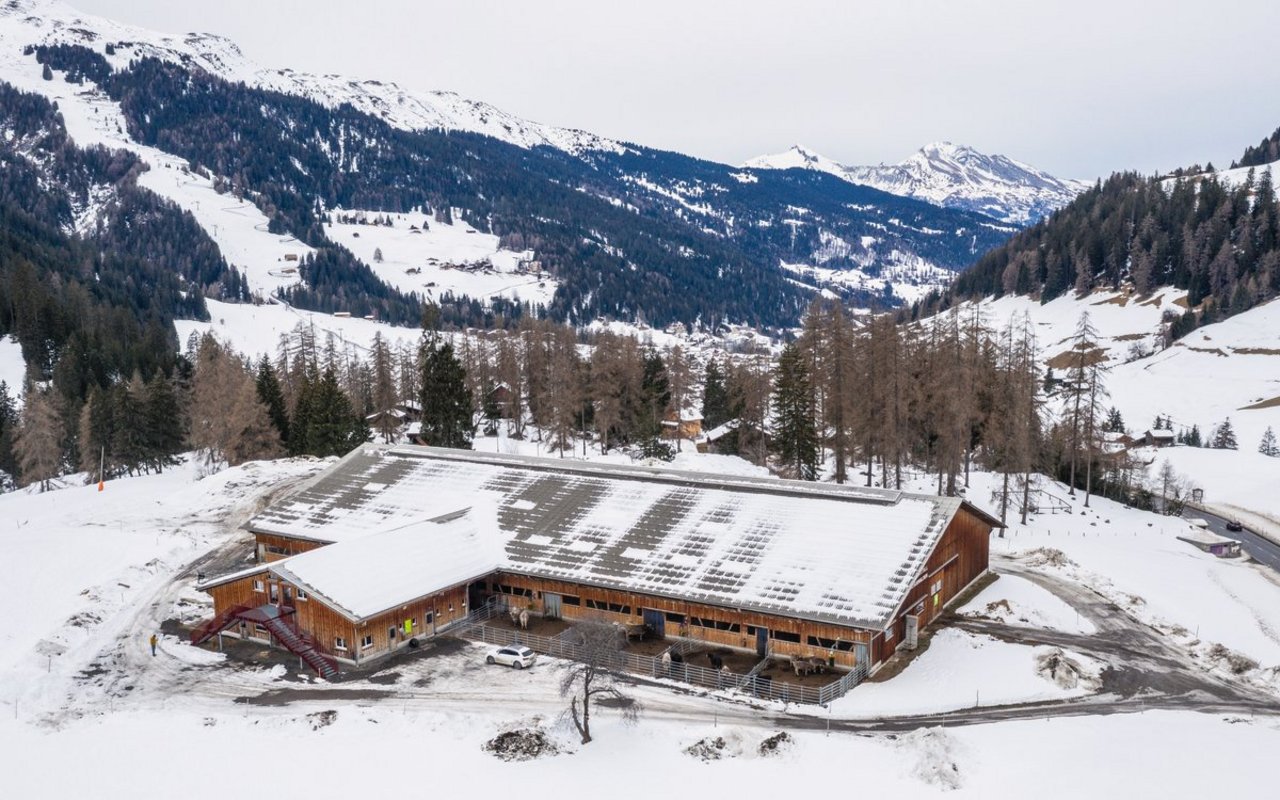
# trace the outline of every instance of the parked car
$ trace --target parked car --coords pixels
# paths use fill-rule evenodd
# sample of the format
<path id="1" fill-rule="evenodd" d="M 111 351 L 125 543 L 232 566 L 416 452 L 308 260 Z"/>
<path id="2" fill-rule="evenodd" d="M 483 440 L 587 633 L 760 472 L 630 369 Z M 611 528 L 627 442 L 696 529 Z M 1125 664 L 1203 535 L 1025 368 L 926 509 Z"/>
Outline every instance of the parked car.
<path id="1" fill-rule="evenodd" d="M 1239 520 L 1231 519 L 1226 522 L 1226 530 L 1237 532 L 1243 530 L 1243 525 Z"/>
<path id="2" fill-rule="evenodd" d="M 536 654 L 530 648 L 523 646 L 508 646 L 492 650 L 486 657 L 486 664 L 499 664 L 517 669 L 523 669 L 532 666 L 536 660 Z"/>

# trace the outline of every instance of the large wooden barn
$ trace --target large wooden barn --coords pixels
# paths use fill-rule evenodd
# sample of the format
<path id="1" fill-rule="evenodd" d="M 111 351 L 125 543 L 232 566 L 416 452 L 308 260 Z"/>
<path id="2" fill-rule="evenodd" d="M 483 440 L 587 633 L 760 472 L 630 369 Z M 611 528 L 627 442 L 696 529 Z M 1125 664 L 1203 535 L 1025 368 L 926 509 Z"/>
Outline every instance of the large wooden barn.
<path id="1" fill-rule="evenodd" d="M 334 659 L 351 664 L 368 663 L 418 639 L 434 636 L 495 597 L 547 616 L 569 619 L 588 617 L 648 626 L 656 635 L 686 637 L 773 655 L 808 656 L 873 670 L 987 570 L 989 534 L 998 521 L 960 499 L 865 488 L 409 446 L 364 446 L 249 521 L 260 564 L 201 584 L 214 598 L 216 616 L 198 631 L 205 638 L 220 630 L 287 646 L 316 666 Z"/>

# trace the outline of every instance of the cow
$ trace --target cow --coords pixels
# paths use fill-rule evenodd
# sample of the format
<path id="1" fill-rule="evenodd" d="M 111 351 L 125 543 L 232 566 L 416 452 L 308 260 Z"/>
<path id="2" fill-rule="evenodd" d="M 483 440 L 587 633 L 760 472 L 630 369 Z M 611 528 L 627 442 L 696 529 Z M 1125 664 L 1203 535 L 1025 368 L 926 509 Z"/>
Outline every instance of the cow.
<path id="1" fill-rule="evenodd" d="M 518 618 L 519 625 L 522 630 L 528 630 L 529 620 L 530 615 L 527 609 L 519 611 Z"/>
<path id="2" fill-rule="evenodd" d="M 714 652 L 708 652 L 708 661 L 713 669 L 718 670 L 724 666 L 722 657 Z"/>
<path id="3" fill-rule="evenodd" d="M 513 627 L 519 625 L 520 609 L 515 606 L 509 606 L 508 611 Z"/>

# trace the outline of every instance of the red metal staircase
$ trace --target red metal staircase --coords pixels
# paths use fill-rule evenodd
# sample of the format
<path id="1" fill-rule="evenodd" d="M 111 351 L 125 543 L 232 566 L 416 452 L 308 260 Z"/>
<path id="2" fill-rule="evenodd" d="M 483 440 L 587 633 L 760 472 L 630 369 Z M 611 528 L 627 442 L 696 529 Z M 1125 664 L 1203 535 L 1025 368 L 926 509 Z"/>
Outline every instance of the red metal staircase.
<path id="1" fill-rule="evenodd" d="M 291 652 L 295 654 L 316 671 L 319 676 L 327 680 L 334 680 L 339 676 L 337 661 L 321 650 L 319 645 L 312 637 L 291 624 L 292 617 L 277 616 L 269 618 L 263 625 L 269 630 L 279 643 Z"/>
<path id="2" fill-rule="evenodd" d="M 196 627 L 191 633 L 191 644 L 198 645 L 209 640 L 218 633 L 236 622 L 241 614 L 250 610 L 251 606 L 243 605 L 237 605 L 228 608 L 213 618 Z"/>
<path id="3" fill-rule="evenodd" d="M 335 680 L 340 674 L 337 662 L 309 635 L 297 627 L 292 609 L 268 604 L 256 607 L 242 605 L 232 606 L 194 629 L 191 635 L 192 644 L 197 645 L 207 641 L 221 631 L 240 621 L 258 624 L 267 629 L 278 643 L 297 656 L 321 677 L 327 680 Z"/>

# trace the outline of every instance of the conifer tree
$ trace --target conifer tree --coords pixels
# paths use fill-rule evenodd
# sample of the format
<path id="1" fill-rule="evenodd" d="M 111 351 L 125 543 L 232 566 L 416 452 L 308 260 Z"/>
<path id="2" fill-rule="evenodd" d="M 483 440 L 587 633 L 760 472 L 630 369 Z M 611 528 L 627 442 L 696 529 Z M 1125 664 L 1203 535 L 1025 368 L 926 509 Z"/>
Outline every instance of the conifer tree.
<path id="1" fill-rule="evenodd" d="M 702 409 L 703 423 L 704 427 L 709 430 L 718 427 L 731 419 L 730 412 L 730 401 L 724 373 L 716 359 L 712 358 L 708 362 L 705 372 Z"/>
<path id="2" fill-rule="evenodd" d="M 389 345 L 380 332 L 376 332 L 370 350 L 370 364 L 372 381 L 371 396 L 373 412 L 378 414 L 377 433 L 381 435 L 385 442 L 390 443 L 395 437 L 398 427 L 396 420 L 392 413 L 398 402 L 393 355 Z"/>
<path id="3" fill-rule="evenodd" d="M 178 463 L 177 454 L 182 451 L 185 436 L 184 416 L 178 396 L 171 381 L 158 371 L 147 385 L 143 415 L 146 421 L 145 454 L 149 467 L 160 473 L 164 467 Z"/>
<path id="4" fill-rule="evenodd" d="M 1210 446 L 1215 449 L 1229 449 L 1233 450 L 1238 449 L 1238 443 L 1229 417 L 1215 430 L 1212 442 Z"/>
<path id="5" fill-rule="evenodd" d="M 1280 445 L 1277 444 L 1277 439 L 1273 429 L 1269 426 L 1265 431 L 1260 442 L 1258 450 L 1262 454 L 1269 457 L 1280 457 Z"/>
<path id="6" fill-rule="evenodd" d="M 368 429 L 362 416 L 354 411 L 350 401 L 339 385 L 335 370 L 327 365 L 319 376 L 305 384 L 299 396 L 298 407 L 291 425 L 291 450 L 296 453 L 323 457 L 344 455 L 368 439 Z"/>
<path id="7" fill-rule="evenodd" d="M 255 388 L 258 399 L 266 408 L 268 418 L 276 432 L 282 446 L 290 441 L 290 423 L 285 396 L 275 368 L 265 356 L 260 359 L 255 379 Z"/>
<path id="8" fill-rule="evenodd" d="M 431 446 L 470 449 L 474 431 L 473 416 L 473 400 L 470 390 L 466 387 L 464 371 L 450 344 L 437 342 L 434 336 L 423 340 L 421 357 L 422 369 L 422 437 Z"/>
<path id="9" fill-rule="evenodd" d="M 23 485 L 39 484 L 41 492 L 48 490 L 50 480 L 60 474 L 63 461 L 62 437 L 63 429 L 59 397 L 50 389 L 38 390 L 34 388 L 28 391 L 22 413 L 22 422 L 15 444 L 15 452 Z"/>
<path id="10" fill-rule="evenodd" d="M 804 358 L 794 344 L 788 344 L 780 357 L 775 375 L 773 398 L 772 398 L 775 422 L 773 446 L 783 469 L 793 477 L 803 480 L 816 480 L 819 472 L 818 438 L 810 375 Z"/>

